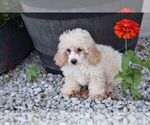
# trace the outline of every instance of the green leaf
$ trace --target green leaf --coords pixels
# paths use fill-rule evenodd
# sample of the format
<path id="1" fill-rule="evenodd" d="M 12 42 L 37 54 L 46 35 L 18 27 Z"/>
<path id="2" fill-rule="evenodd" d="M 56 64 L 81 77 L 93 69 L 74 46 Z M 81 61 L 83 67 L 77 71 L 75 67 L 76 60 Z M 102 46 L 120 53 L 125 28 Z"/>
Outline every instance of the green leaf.
<path id="1" fill-rule="evenodd" d="M 129 76 L 125 76 L 123 77 L 125 82 L 130 84 L 134 82 L 133 81 L 131 77 Z"/>
<path id="2" fill-rule="evenodd" d="M 131 60 L 132 62 L 139 65 L 143 65 L 143 61 L 138 57 L 135 55 L 131 58 Z"/>
<path id="3" fill-rule="evenodd" d="M 123 76 L 123 72 L 119 71 L 118 74 L 117 73 L 114 77 L 114 80 L 118 78 L 122 78 Z"/>
<path id="4" fill-rule="evenodd" d="M 122 91 L 124 95 L 126 95 L 126 91 L 128 87 L 128 84 L 124 81 L 122 81 L 121 86 L 121 91 Z"/>
<path id="5" fill-rule="evenodd" d="M 133 58 L 134 54 L 135 53 L 131 50 L 129 50 L 124 54 L 131 60 Z"/>
<path id="6" fill-rule="evenodd" d="M 130 59 L 128 56 L 124 55 L 122 57 L 122 68 L 124 73 L 128 70 Z"/>
<path id="7" fill-rule="evenodd" d="M 141 65 L 143 64 L 142 60 L 132 51 L 130 50 L 125 53 L 125 54 L 130 60 L 131 61 L 134 63 Z"/>
<path id="8" fill-rule="evenodd" d="M 133 98 L 138 99 L 142 98 L 141 97 L 141 96 L 140 92 L 136 89 L 132 89 L 131 92 L 131 93 L 133 97 Z"/>
<path id="9" fill-rule="evenodd" d="M 133 69 L 130 67 L 128 67 L 128 68 L 125 74 L 124 73 L 125 76 L 129 75 L 129 77 L 132 73 L 133 75 Z"/>
<path id="10" fill-rule="evenodd" d="M 142 74 L 140 72 L 135 74 L 134 75 L 133 79 L 134 81 L 133 80 L 134 86 L 140 85 L 138 84 L 140 83 L 142 78 Z"/>

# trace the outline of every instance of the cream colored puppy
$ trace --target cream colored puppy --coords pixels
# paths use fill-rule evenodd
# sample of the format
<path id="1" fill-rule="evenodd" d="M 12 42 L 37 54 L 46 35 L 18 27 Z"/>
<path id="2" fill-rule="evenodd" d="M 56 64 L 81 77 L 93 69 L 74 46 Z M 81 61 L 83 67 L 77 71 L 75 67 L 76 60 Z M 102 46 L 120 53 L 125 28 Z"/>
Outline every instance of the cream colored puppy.
<path id="1" fill-rule="evenodd" d="M 89 96 L 93 98 L 100 97 L 104 97 L 107 90 L 110 85 L 116 81 L 113 80 L 114 76 L 118 73 L 119 70 L 121 70 L 121 63 L 122 57 L 120 53 L 109 46 L 101 45 L 96 44 L 91 36 L 88 31 L 78 28 L 77 29 L 69 30 L 65 32 L 60 36 L 59 40 L 60 42 L 58 46 L 58 50 L 54 58 L 55 61 L 57 65 L 61 67 L 61 71 L 62 70 L 65 77 L 65 83 L 62 88 L 61 91 L 63 94 L 68 96 L 80 91 L 81 86 L 89 85 L 88 86 L 89 92 Z"/>

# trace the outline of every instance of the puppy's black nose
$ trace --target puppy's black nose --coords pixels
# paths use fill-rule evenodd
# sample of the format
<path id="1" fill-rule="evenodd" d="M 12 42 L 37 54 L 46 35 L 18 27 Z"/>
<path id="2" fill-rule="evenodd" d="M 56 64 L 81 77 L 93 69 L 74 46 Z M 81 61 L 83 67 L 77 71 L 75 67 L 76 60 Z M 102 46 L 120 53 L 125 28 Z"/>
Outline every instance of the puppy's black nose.
<path id="1" fill-rule="evenodd" d="M 72 59 L 71 62 L 72 64 L 76 64 L 77 62 L 77 60 L 76 59 Z"/>

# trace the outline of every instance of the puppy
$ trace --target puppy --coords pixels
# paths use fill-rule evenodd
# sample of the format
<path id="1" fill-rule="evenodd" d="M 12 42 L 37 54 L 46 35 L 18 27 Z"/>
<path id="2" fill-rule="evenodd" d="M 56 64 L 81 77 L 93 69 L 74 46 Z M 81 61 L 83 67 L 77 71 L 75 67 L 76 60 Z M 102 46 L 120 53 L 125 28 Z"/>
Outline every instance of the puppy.
<path id="1" fill-rule="evenodd" d="M 101 98 L 105 97 L 106 92 L 111 85 L 111 84 L 115 83 L 114 77 L 118 72 L 121 68 L 121 63 L 122 57 L 120 53 L 109 46 L 101 45 L 96 44 L 91 36 L 88 31 L 78 28 L 77 29 L 69 30 L 60 35 L 59 41 L 60 41 L 57 52 L 54 58 L 56 65 L 60 66 L 63 73 L 65 77 L 65 83 L 62 88 L 61 91 L 63 95 L 67 95 L 67 96 L 71 95 L 80 91 L 81 86 L 89 85 L 88 86 L 89 92 L 89 96 L 92 98 L 97 98 L 101 97 Z"/>

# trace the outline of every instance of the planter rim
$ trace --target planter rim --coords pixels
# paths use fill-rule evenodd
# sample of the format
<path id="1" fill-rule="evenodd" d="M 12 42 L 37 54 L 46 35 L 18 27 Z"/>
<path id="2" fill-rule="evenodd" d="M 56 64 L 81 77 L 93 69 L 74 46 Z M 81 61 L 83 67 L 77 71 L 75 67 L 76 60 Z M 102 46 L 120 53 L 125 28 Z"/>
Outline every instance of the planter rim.
<path id="1" fill-rule="evenodd" d="M 20 14 L 28 17 L 30 17 L 40 19 L 50 19 L 52 20 L 63 19 L 67 20 L 72 19 L 77 19 L 81 18 L 79 19 L 83 18 L 81 19 L 85 18 L 98 17 L 100 16 L 97 14 L 101 14 L 101 16 L 106 17 L 104 16 L 113 15 L 120 15 L 124 16 L 140 14 L 143 15 L 143 14 L 142 12 L 128 13 L 115 13 L 111 12 L 113 13 L 26 13 Z M 80 16 L 81 15 L 83 16 Z"/>

